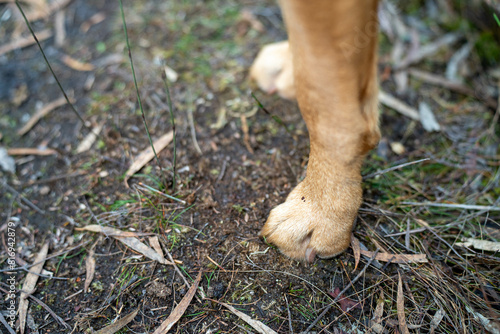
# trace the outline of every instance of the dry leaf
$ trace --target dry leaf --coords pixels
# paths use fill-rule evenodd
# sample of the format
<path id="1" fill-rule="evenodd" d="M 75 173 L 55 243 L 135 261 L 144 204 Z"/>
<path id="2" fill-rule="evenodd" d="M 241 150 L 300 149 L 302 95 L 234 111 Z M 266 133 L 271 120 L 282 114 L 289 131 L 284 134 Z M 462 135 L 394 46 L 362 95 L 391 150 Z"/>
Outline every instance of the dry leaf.
<path id="1" fill-rule="evenodd" d="M 89 150 L 96 140 L 103 127 L 104 124 L 100 124 L 95 127 L 92 130 L 82 141 L 79 145 L 76 150 L 76 154 L 79 154 Z"/>
<path id="2" fill-rule="evenodd" d="M 153 334 L 163 334 L 168 332 L 182 316 L 191 302 L 195 294 L 202 277 L 202 271 L 200 271 L 197 276 L 195 280 L 189 289 L 187 293 L 165 321 L 155 330 Z"/>
<path id="3" fill-rule="evenodd" d="M 353 272 L 356 270 L 360 260 L 361 252 L 361 248 L 359 240 L 352 234 L 351 237 L 351 246 L 353 250 L 355 262 L 355 266 L 353 270 Z"/>
<path id="4" fill-rule="evenodd" d="M 11 51 L 29 46 L 36 43 L 35 42 L 35 41 L 31 35 L 23 38 L 19 38 L 14 41 L 11 42 L 0 46 L 0 55 L 2 55 Z M 52 33 L 50 29 L 46 29 L 39 32 L 36 32 L 35 34 L 38 40 L 41 41 L 45 40 L 52 36 Z"/>
<path id="5" fill-rule="evenodd" d="M 81 62 L 73 58 L 68 55 L 63 55 L 62 58 L 62 62 L 68 66 L 69 67 L 77 71 L 92 71 L 96 68 L 93 64 Z"/>
<path id="6" fill-rule="evenodd" d="M 437 328 L 444 317 L 445 316 L 445 312 L 441 307 L 435 314 L 433 318 L 430 323 L 430 334 L 433 334 L 436 328 Z"/>
<path id="7" fill-rule="evenodd" d="M 160 254 L 160 256 L 164 257 L 163 251 L 160 245 L 159 240 L 157 236 L 154 236 L 149 238 L 149 243 L 158 254 Z"/>
<path id="8" fill-rule="evenodd" d="M 397 312 L 399 323 L 399 327 L 400 331 L 404 334 L 409 334 L 409 331 L 406 322 L 404 308 L 404 298 L 402 284 L 402 280 L 400 274 L 398 273 L 399 278 L 398 280 L 397 301 Z"/>
<path id="9" fill-rule="evenodd" d="M 144 167 L 152 158 L 153 160 L 154 154 L 152 148 L 149 146 L 139 154 L 126 173 L 124 183 L 128 189 L 128 179 L 138 171 Z M 173 131 L 170 132 L 161 137 L 153 143 L 154 148 L 157 154 L 158 154 L 172 141 L 173 137 Z"/>
<path id="10" fill-rule="evenodd" d="M 164 69 L 167 80 L 173 83 L 177 81 L 179 76 L 177 72 L 168 66 L 165 66 Z"/>
<path id="11" fill-rule="evenodd" d="M 22 136 L 28 132 L 39 120 L 55 109 L 66 104 L 67 103 L 66 98 L 62 97 L 60 98 L 55 100 L 49 103 L 39 110 L 35 112 L 35 113 L 25 125 L 20 129 L 17 132 L 18 135 Z M 70 102 L 73 103 L 73 99 L 70 99 Z"/>
<path id="12" fill-rule="evenodd" d="M 419 112 L 402 101 L 382 91 L 379 91 L 378 97 L 381 104 L 383 104 L 388 107 L 395 110 L 403 115 L 415 120 L 420 120 L 420 116 Z"/>
<path id="13" fill-rule="evenodd" d="M 80 27 L 80 31 L 83 33 L 86 33 L 92 26 L 101 22 L 105 20 L 106 16 L 104 12 L 98 12 L 90 17 L 89 19 L 82 23 Z"/>
<path id="14" fill-rule="evenodd" d="M 11 99 L 11 101 L 16 108 L 18 107 L 26 101 L 29 96 L 28 87 L 25 83 L 24 83 L 14 90 L 13 96 Z"/>
<path id="15" fill-rule="evenodd" d="M 95 332 L 95 334 L 113 334 L 117 332 L 125 326 L 134 319 L 137 314 L 139 310 L 140 309 L 136 309 L 136 310 L 120 319 L 116 321 L 112 324 L 106 327 L 99 330 L 99 331 Z"/>
<path id="16" fill-rule="evenodd" d="M 436 131 L 440 131 L 440 126 L 435 117 L 435 116 L 430 107 L 427 103 L 423 102 L 422 101 L 419 105 L 419 112 L 421 120 L 421 123 L 425 130 L 429 132 Z"/>
<path id="17" fill-rule="evenodd" d="M 383 291 L 381 291 L 379 299 L 378 299 L 376 308 L 373 314 L 373 315 L 372 319 L 370 323 L 371 325 L 371 329 L 377 333 L 382 333 L 384 328 L 381 324 L 383 315 L 384 305 L 384 298 Z"/>
<path id="18" fill-rule="evenodd" d="M 496 242 L 478 239 L 471 238 L 467 238 L 464 242 L 460 243 L 456 243 L 457 246 L 466 247 L 472 247 L 478 250 L 481 250 L 495 252 L 499 252 L 500 250 L 500 243 Z"/>
<path id="19" fill-rule="evenodd" d="M 346 297 L 342 295 L 340 295 L 341 290 L 337 287 L 335 287 L 333 291 L 328 292 L 328 294 L 334 298 L 334 299 L 338 297 L 337 303 L 338 302 L 339 303 L 342 310 L 342 311 L 347 312 L 353 308 L 357 308 L 361 309 L 362 308 L 360 302 L 356 302 L 356 301 Z"/>
<path id="20" fill-rule="evenodd" d="M 32 155 L 45 156 L 58 154 L 56 150 L 47 148 L 43 149 L 31 148 L 11 148 L 6 151 L 10 155 Z"/>
<path id="21" fill-rule="evenodd" d="M 104 235 L 113 237 L 127 246 L 132 249 L 142 254 L 148 258 L 163 264 L 172 264 L 151 248 L 137 239 L 136 237 L 129 237 L 130 233 L 121 231 L 110 227 L 106 227 L 98 225 L 88 225 L 83 228 L 76 230 L 83 230 L 102 233 Z"/>
<path id="22" fill-rule="evenodd" d="M 251 28 L 261 33 L 264 32 L 265 28 L 263 24 L 256 17 L 251 10 L 247 9 L 243 9 L 240 14 L 240 22 L 246 22 L 250 24 Z"/>
<path id="23" fill-rule="evenodd" d="M 0 170 L 3 170 L 10 173 L 14 174 L 16 169 L 15 162 L 15 160 L 10 156 L 11 154 L 9 151 L 2 147 L 0 147 Z"/>
<path id="24" fill-rule="evenodd" d="M 86 259 L 86 278 L 84 286 L 84 292 L 86 292 L 87 293 L 94 276 L 95 272 L 95 263 L 96 263 L 94 255 L 95 253 L 95 249 L 96 243 L 94 243 L 89 252 Z"/>
<path id="25" fill-rule="evenodd" d="M 31 268 L 27 275 L 24 283 L 22 289 L 24 292 L 21 292 L 19 303 L 19 316 L 20 328 L 21 334 L 24 334 L 25 330 L 27 312 L 29 304 L 28 296 L 25 292 L 31 292 L 35 289 L 37 281 L 45 263 L 45 260 L 48 254 L 49 244 L 45 243 L 37 255 L 34 260 L 34 264 Z"/>
<path id="26" fill-rule="evenodd" d="M 375 258 L 376 260 L 384 262 L 399 263 L 427 263 L 428 261 L 425 254 L 400 254 L 382 253 L 378 253 Z M 361 254 L 370 257 L 371 257 L 376 253 L 369 251 L 361 250 Z"/>
<path id="27" fill-rule="evenodd" d="M 251 326 L 254 329 L 258 332 L 262 334 L 277 334 L 277 332 L 276 332 L 261 322 L 257 320 L 252 319 L 251 317 L 229 305 L 225 303 L 219 302 L 219 303 L 227 308 L 234 314 Z"/>

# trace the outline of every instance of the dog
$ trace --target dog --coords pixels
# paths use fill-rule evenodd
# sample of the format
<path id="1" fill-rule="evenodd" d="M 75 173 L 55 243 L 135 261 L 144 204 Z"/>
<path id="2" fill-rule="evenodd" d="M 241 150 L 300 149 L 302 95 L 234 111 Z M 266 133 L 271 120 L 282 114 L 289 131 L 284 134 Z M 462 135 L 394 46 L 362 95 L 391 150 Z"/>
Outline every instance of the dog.
<path id="1" fill-rule="evenodd" d="M 380 138 L 377 98 L 378 92 L 376 63 L 377 59 L 377 13 L 378 0 L 282 0 L 280 4 L 287 29 L 289 40 L 265 46 L 258 55 L 250 70 L 250 77 L 255 80 L 260 88 L 269 93 L 277 93 L 285 99 L 296 99 L 309 132 L 310 142 L 310 152 L 305 179 L 294 188 L 283 203 L 272 210 L 261 232 L 267 241 L 277 246 L 283 254 L 293 259 L 311 262 L 317 257 L 328 258 L 338 255 L 349 246 L 354 222 L 362 200 L 361 176 L 360 171 L 364 156 L 376 146 Z"/>

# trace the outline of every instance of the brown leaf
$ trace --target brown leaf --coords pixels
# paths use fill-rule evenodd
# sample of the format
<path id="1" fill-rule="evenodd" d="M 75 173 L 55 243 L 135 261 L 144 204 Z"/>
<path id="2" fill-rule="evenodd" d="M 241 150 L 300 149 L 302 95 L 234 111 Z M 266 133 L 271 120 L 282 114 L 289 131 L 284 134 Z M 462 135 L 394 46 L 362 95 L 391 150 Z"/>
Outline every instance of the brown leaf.
<path id="1" fill-rule="evenodd" d="M 84 63 L 77 60 L 68 55 L 63 55 L 62 58 L 62 62 L 68 66 L 69 67 L 77 71 L 93 71 L 96 67 L 92 64 L 88 63 Z"/>
<path id="2" fill-rule="evenodd" d="M 95 253 L 95 249 L 96 243 L 94 243 L 89 252 L 86 259 L 86 278 L 84 286 L 84 291 L 87 293 L 94 276 L 95 272 L 95 263 L 96 263 L 94 255 Z"/>
<path id="3" fill-rule="evenodd" d="M 129 168 L 126 173 L 124 182 L 128 189 L 128 179 L 138 171 L 144 167 L 150 160 L 154 158 L 154 154 L 152 148 L 149 146 L 144 150 L 137 156 L 135 160 Z M 153 145 L 156 152 L 158 154 L 172 141 L 173 137 L 173 131 L 170 132 L 161 137 L 154 142 Z"/>
<path id="4" fill-rule="evenodd" d="M 39 110 L 35 112 L 35 113 L 25 125 L 20 129 L 17 132 L 18 135 L 22 136 L 28 132 L 39 120 L 55 109 L 66 104 L 67 103 L 66 98 L 62 97 L 60 98 L 55 100 L 49 103 Z M 72 102 L 73 104 L 73 102 L 70 98 L 70 102 Z"/>
<path id="5" fill-rule="evenodd" d="M 93 127 L 93 128 L 88 134 L 81 142 L 78 146 L 76 150 L 76 154 L 79 154 L 89 150 L 95 142 L 96 141 L 98 136 L 102 129 L 104 124 L 103 123 Z"/>
<path id="6" fill-rule="evenodd" d="M 339 303 L 341 308 L 344 312 L 348 312 L 350 310 L 354 308 L 358 308 L 361 309 L 361 307 L 360 302 L 357 302 L 349 298 L 345 297 L 341 295 L 338 299 L 338 303 Z M 331 291 L 327 293 L 333 297 L 333 298 L 337 298 L 341 292 L 340 288 L 336 287 L 335 286 L 334 291 Z"/>
<path id="7" fill-rule="evenodd" d="M 262 334 L 277 334 L 277 332 L 276 332 L 261 322 L 257 320 L 252 319 L 251 317 L 240 311 L 239 311 L 230 305 L 225 303 L 219 302 L 222 305 L 229 309 L 230 311 L 248 324 L 258 332 Z"/>
<path id="8" fill-rule="evenodd" d="M 380 296 L 377 302 L 377 305 L 373 314 L 372 320 L 370 322 L 372 332 L 373 331 L 376 333 L 382 333 L 384 328 L 381 324 L 383 315 L 384 305 L 384 296 L 383 291 L 381 291 Z"/>
<path id="9" fill-rule="evenodd" d="M 83 228 L 76 230 L 83 230 L 102 233 L 107 236 L 111 236 L 124 244 L 130 248 L 142 254 L 148 258 L 163 264 L 167 264 L 172 265 L 172 263 L 159 254 L 154 250 L 145 244 L 140 241 L 135 237 L 130 237 L 130 232 L 124 232 L 114 228 L 97 225 L 88 225 Z"/>
<path id="10" fill-rule="evenodd" d="M 105 20 L 106 18 L 106 16 L 104 12 L 98 12 L 90 17 L 90 18 L 82 23 L 80 27 L 80 31 L 83 33 L 86 33 L 92 26 L 101 22 Z"/>
<path id="11" fill-rule="evenodd" d="M 159 242 L 158 236 L 154 236 L 149 238 L 149 243 L 157 253 L 164 257 L 163 251 Z"/>
<path id="12" fill-rule="evenodd" d="M 353 272 L 356 270 L 360 260 L 361 253 L 361 249 L 359 240 L 352 234 L 351 237 L 351 246 L 353 250 L 355 262 L 355 267 L 353 271 Z"/>
<path id="13" fill-rule="evenodd" d="M 163 334 L 168 332 L 182 316 L 191 302 L 195 294 L 202 277 L 202 271 L 200 271 L 197 276 L 197 277 L 189 289 L 187 293 L 165 321 L 155 330 L 153 334 Z"/>
<path id="14" fill-rule="evenodd" d="M 137 314 L 139 310 L 140 309 L 136 309 L 136 310 L 116 321 L 112 324 L 99 330 L 99 331 L 95 332 L 95 334 L 113 334 L 117 332 L 133 320 Z"/>
<path id="15" fill-rule="evenodd" d="M 485 240 L 471 238 L 467 238 L 464 242 L 458 243 L 456 243 L 457 246 L 466 247 L 472 247 L 478 250 L 482 250 L 494 252 L 499 252 L 500 250 L 500 242 L 497 242 Z"/>
<path id="16" fill-rule="evenodd" d="M 399 263 L 405 264 L 406 263 L 427 263 L 428 261 L 425 254 L 400 254 L 382 253 L 378 253 L 375 258 L 376 260 L 384 262 Z M 376 253 L 370 251 L 360 250 L 361 254 L 367 256 L 371 257 Z"/>
<path id="17" fill-rule="evenodd" d="M 19 316 L 20 328 L 21 334 L 24 334 L 25 330 L 27 312 L 29 304 L 28 296 L 26 292 L 31 292 L 35 289 L 38 278 L 43 268 L 48 252 L 49 247 L 49 243 L 45 243 L 37 255 L 34 260 L 34 265 L 30 269 L 30 271 L 27 275 L 24 283 L 22 289 L 25 292 L 21 292 L 19 303 Z"/>

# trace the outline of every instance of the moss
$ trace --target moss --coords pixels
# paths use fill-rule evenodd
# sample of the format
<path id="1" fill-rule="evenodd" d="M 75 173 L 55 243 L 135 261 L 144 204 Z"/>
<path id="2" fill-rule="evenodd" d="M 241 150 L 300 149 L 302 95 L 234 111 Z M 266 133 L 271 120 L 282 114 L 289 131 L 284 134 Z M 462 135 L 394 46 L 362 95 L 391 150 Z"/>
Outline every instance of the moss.
<path id="1" fill-rule="evenodd" d="M 483 32 L 479 37 L 475 45 L 475 49 L 480 58 L 482 63 L 488 66 L 495 66 L 499 63 L 500 57 L 500 46 L 496 40 L 492 32 Z"/>

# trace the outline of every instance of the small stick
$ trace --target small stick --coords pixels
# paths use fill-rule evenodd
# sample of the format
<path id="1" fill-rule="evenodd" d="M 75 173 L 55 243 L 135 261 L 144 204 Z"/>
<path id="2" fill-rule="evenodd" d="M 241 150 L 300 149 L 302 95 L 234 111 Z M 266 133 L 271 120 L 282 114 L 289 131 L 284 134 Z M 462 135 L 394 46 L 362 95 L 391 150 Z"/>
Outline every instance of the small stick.
<path id="1" fill-rule="evenodd" d="M 286 293 L 284 296 L 287 307 L 288 315 L 289 330 L 291 334 L 295 333 L 293 331 L 292 321 L 291 318 L 291 314 L 288 301 L 286 295 Z"/>
<path id="2" fill-rule="evenodd" d="M 419 206 L 425 206 L 438 207 L 454 209 L 476 210 L 485 211 L 500 211 L 500 207 L 496 206 L 491 206 L 473 205 L 445 203 L 421 202 L 423 203 L 415 202 L 403 202 L 400 204 Z"/>
<path id="3" fill-rule="evenodd" d="M 395 110 L 401 114 L 410 118 L 414 120 L 419 121 L 420 119 L 420 115 L 418 111 L 413 108 L 402 101 L 380 90 L 378 96 L 380 102 L 390 108 Z"/>
<path id="4" fill-rule="evenodd" d="M 45 211 L 41 209 L 34 204 L 23 196 L 13 188 L 9 186 L 6 182 L 2 182 L 2 184 L 1 185 L 5 187 L 9 191 L 20 198 L 22 200 L 29 206 L 34 210 L 41 214 L 45 215 Z"/>
<path id="5" fill-rule="evenodd" d="M 187 113 L 188 117 L 188 121 L 190 128 L 191 135 L 193 142 L 193 144 L 197 152 L 201 155 L 202 153 L 197 141 L 196 134 L 195 125 L 194 127 L 193 111 L 189 108 L 188 107 Z"/>
<path id="6" fill-rule="evenodd" d="M 375 177 L 376 176 L 384 174 L 388 172 L 396 170 L 415 164 L 430 160 L 430 158 L 425 158 L 419 160 L 406 163 L 395 166 L 379 171 L 369 174 L 370 175 L 363 176 L 363 180 L 364 180 Z"/>
<path id="7" fill-rule="evenodd" d="M 32 36 L 28 36 L 30 37 L 24 37 L 0 46 L 0 55 L 2 55 L 14 50 L 23 48 L 31 45 L 36 43 L 36 42 Z M 52 36 L 52 33 L 50 29 L 46 29 L 36 33 L 37 36 L 40 42 L 41 41 L 46 40 Z"/>

